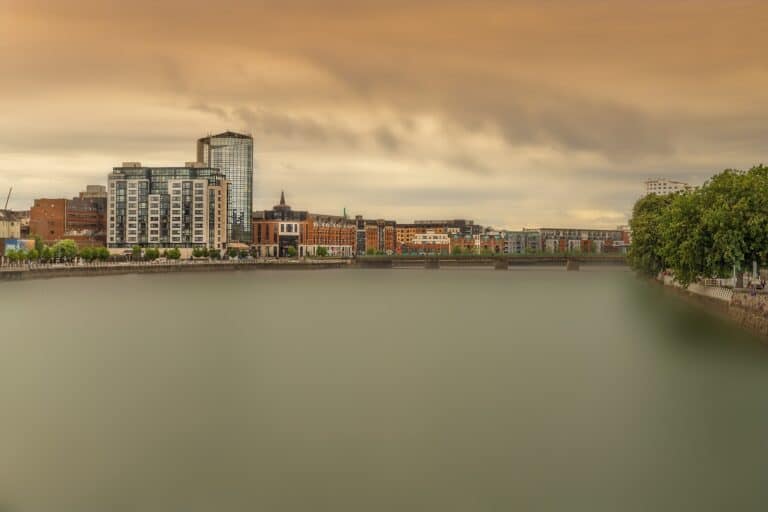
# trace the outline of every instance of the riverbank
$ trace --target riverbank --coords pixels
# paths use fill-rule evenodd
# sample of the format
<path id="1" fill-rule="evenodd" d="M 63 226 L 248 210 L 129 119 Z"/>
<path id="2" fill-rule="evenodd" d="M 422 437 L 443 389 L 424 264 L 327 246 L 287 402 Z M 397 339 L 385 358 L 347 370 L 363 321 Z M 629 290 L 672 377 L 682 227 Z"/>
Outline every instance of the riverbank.
<path id="1" fill-rule="evenodd" d="M 207 272 L 261 270 L 265 269 L 276 270 L 313 270 L 343 268 L 350 264 L 347 260 L 272 261 L 252 260 L 239 260 L 237 261 L 193 261 L 159 262 L 117 263 L 70 265 L 43 265 L 31 267 L 7 267 L 0 270 L 0 282 L 37 279 L 46 279 L 66 277 L 89 277 L 132 274 L 149 274 L 183 272 Z"/>
<path id="2" fill-rule="evenodd" d="M 761 337 L 768 344 L 768 290 L 754 290 L 742 288 L 731 288 L 719 286 L 709 286 L 699 283 L 692 283 L 685 289 L 670 276 L 663 276 L 654 280 L 668 290 L 688 301 L 706 309 L 711 313 L 727 320 L 752 333 Z"/>

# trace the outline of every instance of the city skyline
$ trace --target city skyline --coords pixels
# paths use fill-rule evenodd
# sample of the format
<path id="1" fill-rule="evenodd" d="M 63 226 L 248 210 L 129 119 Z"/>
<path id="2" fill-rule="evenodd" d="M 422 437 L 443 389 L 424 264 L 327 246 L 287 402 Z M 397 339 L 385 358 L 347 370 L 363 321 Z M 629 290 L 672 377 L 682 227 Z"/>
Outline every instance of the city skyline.
<path id="1" fill-rule="evenodd" d="M 160 7 L 140 1 L 123 4 L 81 1 L 58 4 L 10 1 L 3 4 L 0 28 L 10 43 L 0 46 L 0 62 L 6 72 L 0 83 L 0 193 L 14 187 L 9 208 L 27 209 L 36 196 L 69 197 L 88 183 L 106 184 L 106 174 L 120 162 L 139 160 L 151 166 L 179 165 L 193 159 L 196 138 L 230 130 L 254 135 L 255 209 L 268 208 L 283 188 L 301 204 L 315 211 L 361 213 L 370 218 L 471 218 L 483 225 L 514 228 L 559 225 L 611 228 L 624 223 L 647 178 L 663 177 L 698 184 L 725 167 L 747 168 L 764 160 L 768 111 L 768 73 L 762 60 L 761 28 L 768 17 L 768 9 L 762 2 L 651 2 L 639 7 L 629 2 L 548 2 L 419 2 L 296 2 L 225 2 L 226 9 L 208 9 L 205 2 L 165 2 Z"/>

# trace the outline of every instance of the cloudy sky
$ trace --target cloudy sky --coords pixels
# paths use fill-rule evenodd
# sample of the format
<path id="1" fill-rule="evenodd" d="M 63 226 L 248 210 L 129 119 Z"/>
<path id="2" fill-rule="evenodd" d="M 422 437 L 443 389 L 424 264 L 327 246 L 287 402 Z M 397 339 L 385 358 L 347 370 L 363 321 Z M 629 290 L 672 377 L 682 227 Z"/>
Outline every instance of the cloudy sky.
<path id="1" fill-rule="evenodd" d="M 110 168 L 125 160 L 165 166 L 192 160 L 197 137 L 229 129 L 250 132 L 255 139 L 255 208 L 271 208 L 284 188 L 292 206 L 325 213 L 347 212 L 397 219 L 467 217 L 498 227 L 561 225 L 608 227 L 623 223 L 646 178 L 665 176 L 699 183 L 723 167 L 742 168 L 768 160 L 768 3 L 764 0 L 627 1 L 343 0 L 172 0 L 168 1 L 0 0 L 0 196 L 13 186 L 12 208 L 28 208 L 33 197 L 72 197 L 88 183 L 105 183 Z"/>

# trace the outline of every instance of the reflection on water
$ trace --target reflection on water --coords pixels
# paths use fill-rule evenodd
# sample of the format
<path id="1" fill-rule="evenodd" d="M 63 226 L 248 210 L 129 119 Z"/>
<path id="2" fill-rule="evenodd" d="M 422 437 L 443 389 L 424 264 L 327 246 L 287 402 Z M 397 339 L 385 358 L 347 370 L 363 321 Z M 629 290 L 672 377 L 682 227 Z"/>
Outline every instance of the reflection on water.
<path id="1" fill-rule="evenodd" d="M 0 412 L 0 511 L 206 511 L 263 510 L 392 511 L 542 510 L 639 511 L 763 510 L 768 493 L 768 351 L 751 337 L 618 270 L 561 271 L 548 269 L 497 270 L 357 270 L 191 275 L 134 276 L 7 283 L 0 288 Z"/>

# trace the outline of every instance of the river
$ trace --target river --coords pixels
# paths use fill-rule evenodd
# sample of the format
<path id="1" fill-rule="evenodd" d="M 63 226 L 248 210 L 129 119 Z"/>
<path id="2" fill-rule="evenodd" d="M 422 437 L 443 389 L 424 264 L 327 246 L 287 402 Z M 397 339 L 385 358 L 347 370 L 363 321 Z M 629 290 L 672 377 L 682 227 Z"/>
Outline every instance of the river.
<path id="1" fill-rule="evenodd" d="M 199 274 L 137 275 L 0 283 L 0 512 L 239 511 L 683 511 L 764 510 L 768 501 L 768 350 L 753 337 L 620 270 L 583 268 L 581 272 L 526 268 L 502 272 L 484 269 L 269 271 Z"/>

